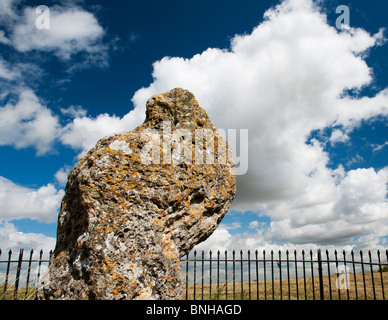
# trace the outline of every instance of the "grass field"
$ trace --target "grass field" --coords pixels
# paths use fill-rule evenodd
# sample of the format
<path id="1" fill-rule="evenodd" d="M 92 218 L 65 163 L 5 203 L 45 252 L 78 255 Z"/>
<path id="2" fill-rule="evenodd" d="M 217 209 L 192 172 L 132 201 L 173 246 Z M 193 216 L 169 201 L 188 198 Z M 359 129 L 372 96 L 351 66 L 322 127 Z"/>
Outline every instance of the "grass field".
<path id="1" fill-rule="evenodd" d="M 17 293 L 17 299 L 15 299 L 16 300 L 34 300 L 36 295 L 36 289 L 34 288 L 28 288 L 27 295 L 26 292 L 26 288 L 22 287 L 21 289 L 20 287 Z M 13 299 L 15 298 L 15 287 L 12 285 L 8 285 L 4 293 L 4 284 L 0 285 L 0 292 L 1 292 L 0 296 L 0 300 L 15 300 Z"/>
<path id="2" fill-rule="evenodd" d="M 320 294 L 319 279 L 316 275 L 313 282 L 312 277 L 298 277 L 298 281 L 294 278 L 278 280 L 256 281 L 251 281 L 250 288 L 248 282 L 243 282 L 243 288 L 241 288 L 241 282 L 230 283 L 221 283 L 217 289 L 217 284 L 212 284 L 211 293 L 209 284 L 204 284 L 202 298 L 202 284 L 197 284 L 195 288 L 195 300 L 205 300 L 250 300 L 258 300 L 266 300 L 298 300 L 307 300 L 320 299 Z M 388 272 L 378 273 L 380 272 L 373 272 L 373 282 L 371 272 L 365 272 L 363 277 L 362 273 L 353 274 L 349 274 L 348 283 L 348 290 L 344 289 L 338 290 L 336 286 L 337 275 L 331 275 L 329 280 L 329 276 L 323 276 L 324 296 L 325 300 L 348 300 L 346 299 L 355 300 L 371 300 L 375 299 L 379 300 L 388 299 Z M 194 300 L 194 284 L 188 285 L 188 300 Z M 381 274 L 383 278 L 383 287 L 381 281 Z M 184 299 L 186 299 L 186 291 L 184 291 Z M 365 279 L 365 288 L 364 285 L 364 277 Z"/>

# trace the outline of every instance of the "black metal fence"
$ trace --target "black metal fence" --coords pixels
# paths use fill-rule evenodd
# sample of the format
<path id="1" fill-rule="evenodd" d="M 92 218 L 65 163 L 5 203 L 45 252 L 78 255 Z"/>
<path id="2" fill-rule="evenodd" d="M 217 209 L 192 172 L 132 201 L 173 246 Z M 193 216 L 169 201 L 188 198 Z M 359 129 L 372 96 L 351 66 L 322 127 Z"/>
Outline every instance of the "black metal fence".
<path id="1" fill-rule="evenodd" d="M 34 299 L 36 295 L 36 289 L 43 271 L 48 267 L 49 261 L 52 251 L 49 252 L 49 256 L 45 258 L 43 256 L 43 250 L 38 251 L 38 257 L 34 257 L 34 250 L 30 250 L 28 259 L 23 259 L 24 255 L 24 249 L 20 249 L 16 259 L 14 257 L 14 253 L 9 249 L 6 260 L 2 260 L 2 251 L 0 248 L 0 300 L 21 300 Z M 24 283 L 24 286 L 20 287 L 20 283 Z"/>
<path id="2" fill-rule="evenodd" d="M 363 251 L 346 253 L 346 251 L 330 253 L 319 250 L 306 252 L 286 251 L 255 252 L 241 250 L 229 252 L 199 252 L 195 251 L 183 258 L 181 262 L 181 268 L 185 284 L 184 298 L 188 300 L 206 299 L 227 300 L 245 299 L 250 300 L 376 300 L 386 300 L 388 296 L 388 249 L 382 255 L 379 250 L 375 252 L 368 251 L 365 258 Z"/>
<path id="3" fill-rule="evenodd" d="M 364 255 L 363 251 L 338 252 L 320 251 L 277 251 L 242 251 L 202 252 L 193 251 L 181 259 L 181 270 L 184 283 L 184 300 L 238 300 L 243 299 L 254 300 L 386 300 L 388 296 L 388 250 L 375 252 L 369 251 Z M 31 250 L 26 256 L 22 248 L 16 255 L 10 249 L 6 255 L 0 250 L 0 299 L 34 299 L 40 279 L 48 265 L 51 252 L 45 254 L 41 249 L 38 253 Z"/>

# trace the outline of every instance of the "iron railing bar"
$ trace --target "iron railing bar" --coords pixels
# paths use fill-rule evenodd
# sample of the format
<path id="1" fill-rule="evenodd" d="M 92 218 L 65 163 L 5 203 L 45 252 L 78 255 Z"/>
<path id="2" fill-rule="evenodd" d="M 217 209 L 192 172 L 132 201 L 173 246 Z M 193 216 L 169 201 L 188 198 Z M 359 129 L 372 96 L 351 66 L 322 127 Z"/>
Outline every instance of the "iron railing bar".
<path id="1" fill-rule="evenodd" d="M 235 275 L 236 277 L 235 268 L 235 250 L 233 250 L 232 253 L 233 261 L 232 259 L 233 263 L 233 300 L 235 300 Z"/>
<path id="2" fill-rule="evenodd" d="M 373 268 L 372 263 L 371 252 L 370 250 L 368 251 L 370 266 L 370 270 L 372 282 L 373 294 L 374 300 L 376 300 L 375 284 L 374 281 Z"/>
<path id="3" fill-rule="evenodd" d="M 302 255 L 303 259 L 302 257 L 303 272 L 304 282 L 304 286 L 305 300 L 307 300 L 307 293 L 306 278 L 305 261 L 305 252 L 306 251 L 302 250 Z"/>
<path id="4" fill-rule="evenodd" d="M 281 260 L 281 250 L 278 251 L 279 262 L 278 263 L 279 273 L 280 283 L 279 281 L 280 289 L 280 300 L 283 300 L 282 293 L 282 277 Z"/>
<path id="5" fill-rule="evenodd" d="M 41 249 L 39 253 L 38 271 L 38 272 L 36 280 L 36 284 L 38 287 L 40 278 L 41 265 L 43 261 L 42 257 L 43 255 L 43 250 Z M 36 296 L 37 298 L 38 291 L 37 289 L 36 292 Z M 50 259 L 51 257 L 51 250 L 50 252 Z"/>
<path id="6" fill-rule="evenodd" d="M 197 252 L 195 249 L 194 254 L 194 288 L 193 286 L 194 298 L 192 299 L 196 300 L 196 260 Z"/>
<path id="7" fill-rule="evenodd" d="M 343 257 L 344 261 L 345 275 L 346 288 L 347 296 L 347 300 L 350 300 L 349 295 L 349 287 L 348 276 L 346 264 L 346 253 L 344 249 L 343 251 Z"/>
<path id="8" fill-rule="evenodd" d="M 358 300 L 358 296 L 357 281 L 356 271 L 355 266 L 354 256 L 354 252 L 355 251 L 351 250 L 352 262 L 353 271 L 354 279 L 355 288 L 356 300 Z"/>
<path id="9" fill-rule="evenodd" d="M 243 297 L 244 292 L 243 285 L 243 258 L 242 260 L 243 255 L 243 251 L 241 250 L 240 250 L 240 254 L 241 260 L 240 258 L 240 263 L 241 269 L 240 267 L 241 275 L 241 281 L 240 286 L 241 284 L 241 300 L 244 300 L 244 295 Z"/>
<path id="10" fill-rule="evenodd" d="M 22 262 L 23 258 L 24 249 L 20 249 L 19 253 L 19 257 L 18 262 L 16 275 L 15 279 L 14 290 L 14 300 L 17 300 L 17 297 L 19 285 L 20 275 L 22 266 Z"/>
<path id="11" fill-rule="evenodd" d="M 9 271 L 11 262 L 12 250 L 9 250 L 8 255 L 8 259 L 6 275 L 4 286 L 3 294 L 5 294 L 5 293 L 7 289 L 8 283 Z"/>
<path id="12" fill-rule="evenodd" d="M 267 288 L 266 271 L 266 264 L 265 253 L 266 253 L 264 249 L 263 251 L 263 260 L 264 276 L 264 290 L 265 300 L 267 300 Z"/>
<path id="13" fill-rule="evenodd" d="M 209 274 L 210 278 L 209 279 L 209 299 L 212 299 L 212 252 L 210 249 L 209 254 L 209 261 L 210 265 Z"/>
<path id="14" fill-rule="evenodd" d="M 321 255 L 321 251 L 319 248 L 317 252 L 318 262 L 318 266 L 319 284 L 320 298 L 321 300 L 325 300 L 324 296 L 324 292 L 323 275 L 323 271 Z"/>
<path id="15" fill-rule="evenodd" d="M 255 253 L 256 263 L 255 267 L 256 265 L 256 300 L 259 300 L 259 284 L 258 267 L 258 252 L 256 249 Z"/>
<path id="16" fill-rule="evenodd" d="M 220 267 L 220 252 L 218 249 L 217 254 L 217 294 L 219 298 L 220 294 L 220 281 L 219 283 L 220 277 L 219 271 Z"/>
<path id="17" fill-rule="evenodd" d="M 310 252 L 310 260 L 311 270 L 312 284 L 313 300 L 315 300 L 315 284 L 314 277 L 313 264 L 314 260 L 313 259 L 313 253 L 311 249 Z"/>
<path id="18" fill-rule="evenodd" d="M 337 278 L 338 276 L 339 271 L 338 266 L 339 266 L 337 254 L 337 250 L 335 250 L 334 252 L 335 258 L 336 270 Z M 340 286 L 337 286 L 338 295 L 338 299 L 341 300 L 341 297 Z"/>
<path id="19" fill-rule="evenodd" d="M 367 299 L 367 294 L 366 287 L 365 278 L 364 267 L 364 263 L 361 264 L 362 272 L 363 279 L 364 293 L 364 297 L 366 301 Z M 360 258 L 363 263 L 363 254 L 361 249 L 360 251 Z"/>
<path id="20" fill-rule="evenodd" d="M 248 250 L 248 286 L 249 300 L 251 300 L 251 273 L 250 256 L 250 250 Z"/>
<path id="21" fill-rule="evenodd" d="M 271 270 L 272 286 L 272 300 L 275 300 L 275 296 L 274 283 L 274 274 L 273 259 L 273 250 L 271 250 Z"/>
<path id="22" fill-rule="evenodd" d="M 227 257 L 227 250 L 225 250 L 225 278 L 225 299 L 228 300 L 228 278 L 227 267 L 228 263 L 226 262 L 228 262 Z"/>
<path id="23" fill-rule="evenodd" d="M 377 253 L 379 265 L 380 280 L 381 282 L 382 292 L 383 300 L 385 300 L 384 285 L 382 270 L 381 265 L 380 252 L 381 251 L 377 250 Z"/>
<path id="24" fill-rule="evenodd" d="M 299 300 L 299 293 L 298 278 L 297 261 L 297 252 L 298 251 L 294 250 L 295 266 L 295 273 L 296 277 L 295 275 L 296 285 L 296 290 L 297 300 Z"/>
<path id="25" fill-rule="evenodd" d="M 288 291 L 288 300 L 291 300 L 290 287 L 290 281 L 289 264 L 289 251 L 287 250 L 286 252 L 287 274 Z"/>
<path id="26" fill-rule="evenodd" d="M 31 269 L 31 261 L 33 253 L 33 249 L 31 249 L 30 253 L 30 257 L 28 267 L 27 277 L 26 281 L 25 296 L 25 300 L 27 297 L 29 285 L 29 281 Z"/>
<path id="27" fill-rule="evenodd" d="M 330 251 L 326 250 L 327 264 L 328 274 L 329 290 L 330 300 L 332 300 L 332 291 L 331 280 L 330 265 L 329 252 Z"/>
<path id="28" fill-rule="evenodd" d="M 189 267 L 189 261 L 188 256 L 189 256 L 187 253 L 186 258 L 186 276 L 185 274 L 186 278 L 186 300 L 188 300 L 188 290 L 189 276 L 188 278 L 189 272 L 188 273 Z"/>
<path id="29" fill-rule="evenodd" d="M 201 255 L 202 260 L 201 269 L 202 273 L 201 286 L 202 284 L 201 291 L 201 300 L 204 300 L 204 250 L 202 250 Z"/>

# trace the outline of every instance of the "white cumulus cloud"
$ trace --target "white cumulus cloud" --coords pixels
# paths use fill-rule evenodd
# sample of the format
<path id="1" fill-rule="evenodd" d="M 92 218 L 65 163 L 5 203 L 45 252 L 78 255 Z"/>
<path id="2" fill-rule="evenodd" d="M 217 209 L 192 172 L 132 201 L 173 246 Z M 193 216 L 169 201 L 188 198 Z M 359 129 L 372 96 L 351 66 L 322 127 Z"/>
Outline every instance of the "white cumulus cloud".
<path id="1" fill-rule="evenodd" d="M 104 34 L 104 30 L 99 24 L 95 16 L 91 13 L 77 7 L 67 7 L 55 6 L 50 8 L 50 22 L 49 29 L 38 29 L 35 24 L 36 20 L 40 15 L 35 12 L 35 8 L 26 7 L 24 10 L 22 21 L 15 26 L 12 33 L 12 43 L 18 51 L 25 52 L 31 50 L 52 51 L 60 58 L 67 61 L 72 55 L 83 51 L 88 53 L 92 56 L 98 57 L 105 53 L 107 49 L 100 41 Z"/>
<path id="2" fill-rule="evenodd" d="M 375 173 L 374 168 L 344 172 L 341 166 L 336 170 L 328 169 L 329 155 L 317 140 L 306 143 L 312 131 L 334 126 L 341 126 L 344 132 L 334 131 L 331 139 L 332 143 L 348 140 L 348 134 L 363 121 L 378 115 L 388 116 L 388 91 L 384 90 L 371 97 L 354 98 L 344 93 L 350 89 L 357 91 L 371 83 L 373 72 L 364 59 L 370 49 L 383 43 L 383 30 L 372 36 L 363 29 L 355 28 L 339 31 L 327 23 L 326 18 L 310 0 L 287 0 L 266 12 L 264 21 L 249 34 L 237 35 L 232 39 L 230 50 L 210 48 L 188 59 L 177 57 L 166 57 L 154 63 L 153 82 L 149 87 L 140 89 L 133 98 L 134 105 L 140 109 L 152 94 L 169 90 L 174 87 L 183 87 L 192 91 L 219 128 L 249 128 L 249 168 L 246 175 L 238 176 L 237 195 L 233 206 L 234 210 L 257 210 L 269 216 L 272 220 L 266 240 L 298 243 L 305 242 L 334 243 L 350 241 L 356 237 L 369 235 L 376 231 L 375 236 L 380 237 L 387 234 L 386 168 Z M 369 190 L 376 191 L 374 199 Z"/>
<path id="3" fill-rule="evenodd" d="M 19 147 L 33 144 L 42 154 L 49 148 L 52 138 L 45 140 L 38 134 L 27 137 L 25 127 L 40 114 L 44 115 L 60 142 L 85 154 L 101 137 L 117 132 L 130 131 L 144 120 L 146 101 L 151 95 L 178 87 L 191 90 L 217 127 L 225 129 L 249 129 L 249 168 L 247 174 L 237 177 L 237 195 L 233 205 L 235 211 L 253 210 L 270 217 L 271 221 L 267 228 L 259 228 L 253 221 L 248 232 L 232 236 L 225 227 L 219 228 L 203 246 L 234 247 L 268 246 L 275 243 L 292 244 L 344 244 L 377 246 L 388 233 L 388 218 L 387 197 L 388 167 L 377 170 L 370 168 L 345 171 L 341 164 L 335 171 L 328 167 L 330 156 L 324 149 L 324 145 L 314 139 L 306 143 L 312 131 L 336 126 L 328 142 L 349 142 L 349 133 L 363 121 L 378 116 L 388 116 L 388 90 L 383 90 L 371 97 L 357 97 L 346 95 L 347 90 L 358 92 L 373 82 L 373 72 L 364 59 L 372 48 L 384 43 L 383 28 L 373 36 L 361 28 L 350 28 L 340 31 L 328 24 L 326 18 L 312 0 L 284 0 L 277 6 L 267 11 L 262 22 L 250 33 L 233 37 L 229 50 L 210 48 L 188 59 L 177 57 L 165 57 L 153 64 L 153 81 L 150 86 L 137 91 L 132 100 L 135 108 L 122 118 L 104 113 L 94 118 L 85 115 L 81 108 L 68 110 L 75 118 L 64 127 L 58 128 L 56 120 L 37 100 L 31 92 L 20 98 L 19 103 L 7 105 L 0 110 L 22 129 L 20 139 L 0 135 L 5 142 Z M 11 39 L 19 51 L 26 51 L 34 49 L 53 51 L 59 58 L 65 60 L 75 53 L 83 51 L 93 54 L 103 33 L 94 17 L 89 14 L 66 10 L 53 14 L 53 20 L 82 24 L 85 32 L 78 35 L 59 27 L 42 39 L 43 34 L 28 28 L 32 20 L 32 12 L 25 10 L 25 19 L 13 33 Z M 57 172 L 57 180 L 64 182 L 64 170 Z M 23 100 L 35 101 L 30 110 Z M 21 121 L 21 114 L 30 114 L 26 121 Z M 74 18 L 80 15 L 85 19 L 81 22 Z M 27 109 L 24 113 L 17 111 Z"/>
<path id="4" fill-rule="evenodd" d="M 38 156 L 50 151 L 57 136 L 59 125 L 58 117 L 53 114 L 50 109 L 43 105 L 33 91 L 29 89 L 23 89 L 20 93 L 16 103 L 9 102 L 4 106 L 0 106 L 0 145 L 11 145 L 19 149 L 32 146 L 36 148 Z"/>
<path id="5" fill-rule="evenodd" d="M 35 252 L 34 255 L 34 259 L 39 259 L 39 251 L 43 249 L 43 260 L 48 258 L 49 251 L 54 249 L 56 241 L 56 239 L 52 237 L 45 236 L 44 234 L 34 233 L 26 233 L 18 231 L 16 227 L 12 223 L 4 221 L 2 223 L 0 220 L 0 241 L 1 245 L 2 255 L 7 255 L 9 250 L 11 249 L 13 253 L 13 259 L 17 255 L 19 250 L 22 248 L 25 250 L 25 256 L 32 248 Z"/>
<path id="6" fill-rule="evenodd" d="M 68 71 L 91 67 L 91 65 L 100 67 L 104 67 L 108 66 L 108 51 L 111 45 L 104 42 L 106 33 L 94 14 L 84 9 L 71 1 L 56 5 L 44 6 L 46 10 L 36 10 L 37 7 L 22 6 L 17 6 L 21 0 L 4 0 L 0 2 L 0 26 L 5 29 L 0 31 L 0 43 L 11 46 L 18 51 L 24 53 L 33 50 L 53 53 L 61 60 L 69 63 L 74 55 L 82 55 L 82 62 L 80 59 L 76 64 L 73 60 Z M 39 26 L 44 24 L 44 28 Z M 45 16 L 45 20 L 41 17 Z"/>
<path id="7" fill-rule="evenodd" d="M 24 187 L 13 182 L 3 177 L 0 177 L 0 220 L 12 220 L 26 218 L 33 219 L 44 222 L 55 222 L 57 218 L 57 214 L 59 210 L 61 201 L 64 194 L 64 190 L 57 190 L 51 183 L 36 189 Z"/>
<path id="8" fill-rule="evenodd" d="M 132 111 L 131 111 L 122 118 L 112 115 L 106 114 L 101 114 L 94 118 L 83 116 L 77 117 L 71 122 L 61 129 L 60 134 L 60 140 L 62 143 L 80 151 L 79 157 L 85 155 L 88 150 L 95 146 L 98 140 L 105 136 L 115 133 L 130 131 L 143 122 L 145 117 L 145 105 Z"/>

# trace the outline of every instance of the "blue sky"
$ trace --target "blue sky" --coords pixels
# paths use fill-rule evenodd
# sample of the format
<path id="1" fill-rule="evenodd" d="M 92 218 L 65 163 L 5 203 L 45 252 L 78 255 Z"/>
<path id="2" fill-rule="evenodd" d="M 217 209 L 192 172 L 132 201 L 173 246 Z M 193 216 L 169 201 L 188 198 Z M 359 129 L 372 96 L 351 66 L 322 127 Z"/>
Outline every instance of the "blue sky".
<path id="1" fill-rule="evenodd" d="M 0 244 L 10 248 L 52 248 L 55 244 L 56 218 L 69 170 L 99 139 L 110 133 L 131 130 L 144 120 L 145 101 L 153 94 L 181 86 L 192 91 L 218 128 L 249 129 L 249 168 L 247 174 L 238 177 L 236 198 L 232 207 L 215 233 L 201 248 L 235 248 L 279 246 L 348 246 L 354 248 L 379 248 L 387 245 L 388 225 L 387 185 L 388 179 L 388 51 L 386 23 L 387 3 L 378 0 L 362 1 L 307 0 L 263 1 L 102 1 L 73 0 L 44 2 L 40 1 L 0 0 Z M 35 26 L 37 5 L 47 5 L 50 10 L 50 30 L 40 30 Z M 349 6 L 350 26 L 339 31 L 336 27 L 336 8 L 340 5 Z"/>

